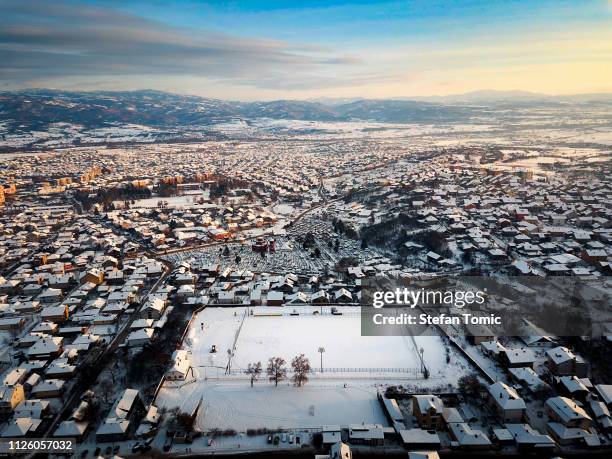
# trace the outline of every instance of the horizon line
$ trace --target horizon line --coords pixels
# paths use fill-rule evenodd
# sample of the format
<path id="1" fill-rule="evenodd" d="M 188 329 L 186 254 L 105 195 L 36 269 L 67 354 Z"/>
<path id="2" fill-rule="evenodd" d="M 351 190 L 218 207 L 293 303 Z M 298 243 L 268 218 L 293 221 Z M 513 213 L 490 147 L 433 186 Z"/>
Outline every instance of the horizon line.
<path id="1" fill-rule="evenodd" d="M 217 100 L 229 102 L 267 102 L 284 101 L 307 102 L 318 102 L 322 100 L 352 100 L 379 101 L 408 100 L 432 98 L 451 98 L 482 94 L 485 100 L 488 92 L 490 96 L 501 95 L 506 95 L 508 99 L 518 99 L 528 97 L 562 98 L 567 97 L 592 96 L 612 96 L 612 91 L 564 93 L 552 94 L 515 89 L 510 90 L 482 89 L 458 93 L 417 95 L 396 95 L 388 97 L 342 96 L 335 97 L 331 96 L 322 96 L 306 98 L 282 98 L 260 99 L 237 99 L 213 97 L 191 93 L 151 88 L 129 89 L 66 89 L 54 87 L 31 87 L 18 89 L 0 89 L 0 94 L 12 94 L 31 91 L 52 91 L 68 93 L 87 93 L 91 94 L 100 93 L 124 93 L 155 92 L 180 96 L 197 97 L 204 99 Z"/>

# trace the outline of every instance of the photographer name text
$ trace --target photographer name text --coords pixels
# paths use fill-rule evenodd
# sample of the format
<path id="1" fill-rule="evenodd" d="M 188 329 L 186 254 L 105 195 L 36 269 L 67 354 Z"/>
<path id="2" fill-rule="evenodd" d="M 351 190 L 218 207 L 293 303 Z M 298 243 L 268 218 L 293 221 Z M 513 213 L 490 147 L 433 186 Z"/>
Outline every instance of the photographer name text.
<path id="1" fill-rule="evenodd" d="M 465 313 L 457 315 L 448 315 L 443 313 L 436 315 L 424 313 L 417 315 L 404 313 L 396 315 L 387 315 L 380 313 L 372 315 L 372 319 L 375 325 L 501 325 L 501 317 L 493 314 L 481 316 Z"/>

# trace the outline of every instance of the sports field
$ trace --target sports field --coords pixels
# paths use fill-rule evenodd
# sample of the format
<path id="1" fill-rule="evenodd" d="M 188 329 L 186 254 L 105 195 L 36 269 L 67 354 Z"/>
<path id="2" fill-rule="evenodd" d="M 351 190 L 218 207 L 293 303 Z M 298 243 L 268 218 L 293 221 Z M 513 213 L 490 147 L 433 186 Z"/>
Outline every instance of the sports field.
<path id="1" fill-rule="evenodd" d="M 458 378 L 470 370 L 463 359 L 456 354 L 448 364 L 441 338 L 437 336 L 417 337 L 361 337 L 359 307 L 340 307 L 341 315 L 332 315 L 330 308 L 303 307 L 206 308 L 194 318 L 183 347 L 189 351 L 194 373 L 185 383 L 165 383 L 156 402 L 160 406 L 179 407 L 184 411 L 190 411 L 202 400 L 196 424 L 201 431 L 217 428 L 243 431 L 250 428 L 312 428 L 327 424 L 372 423 L 387 423 L 375 394 L 389 385 L 410 384 L 435 386 L 455 383 Z M 289 370 L 291 359 L 302 352 L 310 361 L 312 369 L 307 385 L 299 388 L 292 386 L 289 380 L 282 381 L 277 388 L 265 375 L 268 358 L 279 356 L 285 359 Z M 261 362 L 264 372 L 253 388 L 244 372 L 249 363 Z M 426 381 L 422 377 L 418 350 L 422 348 L 430 377 Z M 325 348 L 321 373 L 321 357 L 318 347 Z M 210 352 L 214 345 L 216 352 Z"/>

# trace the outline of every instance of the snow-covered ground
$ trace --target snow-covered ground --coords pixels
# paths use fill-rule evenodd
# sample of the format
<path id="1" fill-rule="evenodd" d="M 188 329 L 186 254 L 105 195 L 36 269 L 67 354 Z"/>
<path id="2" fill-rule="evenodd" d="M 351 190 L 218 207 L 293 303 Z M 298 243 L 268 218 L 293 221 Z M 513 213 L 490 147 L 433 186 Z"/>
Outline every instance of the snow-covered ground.
<path id="1" fill-rule="evenodd" d="M 207 366 L 226 367 L 228 360 L 228 350 L 232 349 L 231 369 L 242 372 L 250 363 L 261 361 L 264 366 L 269 358 L 281 356 L 289 363 L 293 357 L 303 353 L 310 361 L 313 369 L 319 370 L 320 362 L 319 347 L 324 347 L 323 364 L 325 369 L 335 369 L 335 374 L 346 368 L 349 373 L 361 368 L 366 372 L 389 371 L 395 369 L 420 369 L 420 363 L 412 338 L 405 336 L 361 336 L 360 307 L 340 307 L 341 315 L 331 315 L 329 307 L 321 308 L 314 306 L 282 307 L 222 308 L 207 308 L 197 316 L 186 340 L 187 348 L 192 354 L 192 363 L 200 375 L 211 377 L 210 373 L 205 374 L 202 370 Z M 427 361 L 431 360 L 432 371 L 445 363 L 443 350 L 438 337 L 428 337 L 418 337 L 418 346 L 427 349 Z M 215 354 L 209 353 L 213 344 L 219 351 Z"/>
<path id="2" fill-rule="evenodd" d="M 183 208 L 198 207 L 202 208 L 211 207 L 215 208 L 215 205 L 207 204 L 206 205 L 198 204 L 199 199 L 209 200 L 209 191 L 207 190 L 197 194 L 193 194 L 169 197 L 155 197 L 136 200 L 134 204 L 130 207 L 135 208 L 157 208 L 160 202 L 164 202 L 165 206 L 171 208 Z M 122 205 L 120 200 L 113 203 L 118 206 Z"/>
<path id="3" fill-rule="evenodd" d="M 185 382 L 166 382 L 155 401 L 158 406 L 177 407 L 189 413 L 202 401 L 196 424 L 199 430 L 206 431 L 215 428 L 243 431 L 250 428 L 316 428 L 326 424 L 385 423 L 385 419 L 376 397 L 377 390 L 392 385 L 427 387 L 453 385 L 461 375 L 474 371 L 462 357 L 454 353 L 448 364 L 441 338 L 437 336 L 415 337 L 384 336 L 380 337 L 361 336 L 359 307 L 341 307 L 342 316 L 331 315 L 329 307 L 300 306 L 296 307 L 206 308 L 196 316 L 182 348 L 190 351 L 194 374 Z M 285 358 L 290 369 L 290 360 L 301 352 L 309 358 L 313 370 L 306 385 L 300 388 L 292 386 L 290 381 L 282 381 L 277 388 L 263 374 L 252 389 L 244 371 L 248 363 L 261 361 L 265 373 L 268 358 L 278 356 Z M 431 376 L 426 380 L 422 379 L 418 354 L 420 348 L 424 349 L 425 360 Z M 320 355 L 317 351 L 320 346 L 325 348 L 323 359 L 324 372 L 320 373 Z M 227 371 L 230 354 L 231 349 L 231 371 Z M 217 349 L 217 353 L 210 353 L 213 343 Z"/>
<path id="4" fill-rule="evenodd" d="M 258 382 L 251 388 L 248 380 L 210 380 L 185 385 L 178 389 L 164 387 L 157 398 L 156 405 L 171 408 L 178 405 L 182 411 L 188 412 L 194 408 L 202 396 L 202 403 L 196 421 L 196 429 L 205 432 L 215 428 L 224 429 L 232 429 L 241 432 L 251 429 L 266 428 L 270 429 L 317 428 L 327 424 L 370 423 L 388 424 L 376 395 L 377 385 L 371 381 L 360 381 L 345 383 L 338 380 L 312 380 L 303 387 L 297 388 L 287 381 L 280 382 L 278 387 L 264 379 Z"/>
<path id="5" fill-rule="evenodd" d="M 301 209 L 296 209 L 293 205 L 285 203 L 281 203 L 283 204 L 278 204 L 272 208 L 273 212 L 279 215 L 293 215 L 297 213 Z"/>
<path id="6" fill-rule="evenodd" d="M 215 427 L 222 428 L 232 428 L 239 431 L 243 431 L 249 428 L 266 427 L 271 429 L 278 428 L 319 428 L 324 424 L 371 423 L 387 423 L 380 404 L 376 397 L 376 389 L 372 384 L 354 385 L 349 383 L 348 387 L 332 382 L 326 384 L 320 381 L 315 381 L 300 388 L 293 387 L 286 382 L 278 387 L 268 383 L 256 384 L 252 389 L 244 382 L 237 382 L 211 385 L 207 391 L 197 422 L 198 429 L 205 430 Z"/>
<path id="7" fill-rule="evenodd" d="M 232 367 L 246 368 L 248 363 L 260 360 L 265 361 L 270 357 L 278 355 L 289 361 L 295 356 L 303 353 L 318 370 L 320 366 L 320 355 L 317 350 L 321 346 L 325 348 L 323 356 L 324 368 L 419 368 L 419 360 L 410 337 L 381 337 L 361 336 L 361 317 L 359 308 L 341 308 L 342 315 L 312 315 L 320 308 L 306 307 L 295 308 L 288 307 L 278 311 L 283 316 L 247 316 L 237 342 Z M 288 315 L 293 309 L 301 315 L 297 316 Z"/>

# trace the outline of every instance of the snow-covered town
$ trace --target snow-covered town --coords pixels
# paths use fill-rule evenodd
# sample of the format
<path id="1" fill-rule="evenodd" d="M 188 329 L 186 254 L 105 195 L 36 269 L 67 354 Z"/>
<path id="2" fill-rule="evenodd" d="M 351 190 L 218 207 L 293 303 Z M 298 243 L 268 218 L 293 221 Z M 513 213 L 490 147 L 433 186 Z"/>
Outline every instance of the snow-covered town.
<path id="1" fill-rule="evenodd" d="M 520 459 L 612 458 L 612 0 L 0 0 L 0 457 L 31 459 Z"/>
<path id="2" fill-rule="evenodd" d="M 337 125 L 338 135 L 330 134 L 333 123 L 320 135 L 295 123 L 291 137 L 269 133 L 267 139 L 68 147 L 0 157 L 0 240 L 1 438 L 72 439 L 76 457 L 144 457 L 165 453 L 177 456 L 283 452 L 300 457 L 434 457 L 471 454 L 524 455 L 608 454 L 612 445 L 612 368 L 609 361 L 612 320 L 609 316 L 612 248 L 610 162 L 610 141 L 567 141 L 563 133 L 517 129 L 413 126 L 397 137 L 398 125 L 371 135 L 360 126 Z M 413 282 L 469 276 L 581 280 L 598 300 L 590 336 L 558 336 L 524 317 L 520 334 L 509 336 L 488 327 L 430 325 L 422 336 L 369 336 L 363 333 L 361 310 L 372 282 Z"/>

